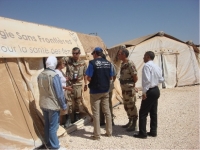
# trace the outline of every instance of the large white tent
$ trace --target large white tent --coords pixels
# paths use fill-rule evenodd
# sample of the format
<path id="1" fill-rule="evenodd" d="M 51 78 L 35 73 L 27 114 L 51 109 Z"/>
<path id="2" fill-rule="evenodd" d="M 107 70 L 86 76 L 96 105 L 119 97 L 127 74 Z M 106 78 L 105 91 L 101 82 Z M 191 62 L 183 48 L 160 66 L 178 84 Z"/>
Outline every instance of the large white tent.
<path id="1" fill-rule="evenodd" d="M 120 67 L 120 62 L 117 58 L 117 53 L 119 49 L 122 45 L 126 46 L 129 51 L 129 58 L 135 63 L 138 73 L 139 80 L 136 84 L 136 87 L 141 88 L 141 84 L 142 70 L 144 64 L 143 57 L 146 51 L 152 51 L 156 54 L 154 61 L 157 64 L 162 68 L 163 74 L 165 81 L 162 87 L 169 88 L 173 88 L 177 86 L 183 86 L 190 85 L 199 84 L 199 67 L 197 58 L 199 54 L 199 50 L 195 45 L 191 43 L 187 43 L 180 40 L 162 32 L 157 32 L 159 33 L 149 35 L 122 43 L 112 47 L 112 48 L 108 49 L 108 52 L 112 60 Z"/>

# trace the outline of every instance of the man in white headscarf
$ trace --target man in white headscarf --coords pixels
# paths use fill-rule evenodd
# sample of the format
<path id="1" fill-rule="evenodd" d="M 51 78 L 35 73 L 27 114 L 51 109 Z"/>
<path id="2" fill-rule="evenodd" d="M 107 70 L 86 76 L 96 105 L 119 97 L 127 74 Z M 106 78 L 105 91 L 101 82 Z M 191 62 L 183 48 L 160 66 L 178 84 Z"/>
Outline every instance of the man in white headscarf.
<path id="1" fill-rule="evenodd" d="M 42 109 L 45 123 L 44 127 L 45 139 L 45 146 L 50 149 L 59 149 L 59 141 L 57 136 L 57 132 L 59 125 L 60 108 L 64 110 L 66 110 L 67 106 L 64 95 L 61 82 L 59 77 L 55 70 L 57 63 L 57 58 L 53 56 L 49 56 L 46 61 L 46 69 L 38 75 L 38 84 L 40 96 L 39 101 L 40 108 Z"/>

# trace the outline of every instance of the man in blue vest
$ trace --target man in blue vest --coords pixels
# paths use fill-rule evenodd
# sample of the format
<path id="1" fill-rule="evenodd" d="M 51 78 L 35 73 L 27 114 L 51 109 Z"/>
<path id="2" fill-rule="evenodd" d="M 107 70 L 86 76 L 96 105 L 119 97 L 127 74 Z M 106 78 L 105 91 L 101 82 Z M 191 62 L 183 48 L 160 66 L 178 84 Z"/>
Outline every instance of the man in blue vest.
<path id="1" fill-rule="evenodd" d="M 100 124 L 99 119 L 100 105 L 101 103 L 102 110 L 105 116 L 106 120 L 106 131 L 105 136 L 110 137 L 112 134 L 112 122 L 110 110 L 109 105 L 109 95 L 110 81 L 112 78 L 113 74 L 112 70 L 112 66 L 110 62 L 103 58 L 102 57 L 103 51 L 100 47 L 96 47 L 92 53 L 94 59 L 90 61 L 89 60 L 89 65 L 86 71 L 87 79 L 90 82 L 88 86 L 89 86 L 90 92 L 90 102 L 93 115 L 93 121 L 94 129 L 93 136 L 91 136 L 93 140 L 99 140 L 100 138 Z"/>

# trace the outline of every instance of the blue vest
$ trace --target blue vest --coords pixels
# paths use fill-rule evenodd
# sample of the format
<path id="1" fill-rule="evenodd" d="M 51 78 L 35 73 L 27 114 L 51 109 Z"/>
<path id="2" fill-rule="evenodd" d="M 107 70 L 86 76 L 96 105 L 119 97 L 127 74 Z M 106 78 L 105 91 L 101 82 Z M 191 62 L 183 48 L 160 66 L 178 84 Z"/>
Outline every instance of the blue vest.
<path id="1" fill-rule="evenodd" d="M 94 72 L 92 78 L 91 76 L 91 80 L 88 86 L 89 86 L 90 89 L 104 91 L 102 90 L 108 91 L 110 86 L 110 77 L 111 63 L 108 61 L 102 58 L 98 58 L 90 61 L 88 62 L 91 63 L 93 67 Z"/>

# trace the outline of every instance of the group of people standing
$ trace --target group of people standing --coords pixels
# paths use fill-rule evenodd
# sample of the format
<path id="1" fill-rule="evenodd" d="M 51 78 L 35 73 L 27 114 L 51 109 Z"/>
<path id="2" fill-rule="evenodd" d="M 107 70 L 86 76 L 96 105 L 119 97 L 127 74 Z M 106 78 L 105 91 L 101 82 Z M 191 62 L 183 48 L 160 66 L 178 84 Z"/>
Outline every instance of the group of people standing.
<path id="1" fill-rule="evenodd" d="M 160 82 L 161 84 L 164 80 L 162 76 L 162 72 L 160 68 L 155 64 L 153 62 L 155 56 L 154 52 L 150 51 L 147 51 L 144 55 L 143 59 L 145 64 L 142 70 L 142 100 L 139 112 L 139 116 L 138 114 L 136 104 L 135 106 L 136 100 L 136 92 L 138 91 L 135 87 L 135 83 L 136 83 L 138 79 L 136 67 L 133 62 L 133 61 L 128 59 L 129 52 L 126 48 L 122 47 L 120 51 L 119 49 L 118 55 L 118 59 L 122 60 L 120 74 L 120 78 L 119 78 L 122 91 L 124 106 L 124 108 L 127 113 L 127 114 L 129 121 L 127 124 L 122 126 L 122 127 L 127 129 L 125 130 L 129 132 L 132 131 L 136 131 L 137 121 L 139 117 L 139 130 L 138 134 L 136 134 L 132 135 L 136 138 L 140 138 L 144 139 L 148 136 L 156 137 L 157 135 L 157 113 L 158 99 L 160 95 L 160 92 L 158 86 Z M 149 113 L 150 115 L 150 132 L 146 132 L 146 122 L 148 114 Z"/>
<path id="2" fill-rule="evenodd" d="M 59 149 L 59 142 L 56 133 L 58 128 L 59 116 L 62 115 L 61 123 L 64 117 L 65 122 L 64 125 L 65 129 L 71 125 L 71 115 L 74 111 L 74 121 L 80 120 L 80 108 L 82 100 L 82 85 L 84 81 L 84 90 L 85 92 L 89 86 L 90 99 L 90 103 L 93 116 L 93 121 L 94 131 L 91 137 L 94 140 L 99 140 L 101 135 L 100 130 L 100 125 L 105 125 L 106 131 L 105 136 L 110 137 L 112 136 L 112 126 L 114 125 L 112 107 L 112 95 L 113 83 L 116 77 L 116 71 L 114 65 L 106 59 L 102 49 L 100 47 L 96 47 L 91 54 L 94 59 L 89 61 L 88 68 L 84 61 L 79 59 L 80 51 L 79 47 L 72 48 L 72 57 L 66 57 L 57 59 L 53 56 L 49 56 L 46 61 L 46 68 L 38 77 L 38 83 L 40 94 L 40 106 L 43 112 L 45 123 L 45 144 L 48 148 Z M 150 51 L 145 53 L 144 58 L 145 65 L 143 69 L 142 81 L 143 91 L 143 98 L 139 112 L 139 117 L 138 116 L 136 105 L 136 95 L 137 89 L 135 88 L 135 84 L 138 80 L 136 67 L 132 61 L 128 59 L 129 51 L 123 46 L 118 53 L 118 58 L 122 61 L 120 73 L 120 78 L 119 78 L 122 91 L 124 107 L 128 117 L 128 124 L 121 126 L 129 132 L 136 130 L 137 120 L 139 119 L 139 134 L 133 136 L 137 138 L 146 138 L 147 134 L 151 136 L 157 136 L 157 111 L 158 99 L 160 94 L 159 92 L 158 83 L 163 82 L 162 74 L 160 68 L 153 63 L 154 53 Z M 151 119 L 150 132 L 146 133 L 146 118 L 149 112 Z M 61 70 L 66 66 L 66 75 Z M 74 102 L 74 109 L 72 106 Z"/>
<path id="3" fill-rule="evenodd" d="M 73 122 L 80 120 L 80 110 L 82 106 L 82 84 L 84 84 L 84 91 L 88 90 L 87 89 L 87 81 L 85 73 L 87 68 L 85 61 L 80 59 L 80 50 L 77 46 L 72 49 L 72 57 L 59 57 L 57 58 L 53 56 L 49 56 L 46 61 L 46 69 L 38 75 L 38 84 L 40 95 L 39 104 L 43 112 L 44 120 L 45 124 L 44 125 L 44 133 L 45 137 L 44 142 L 46 148 L 55 149 L 59 149 L 59 143 L 57 135 L 57 131 L 60 123 L 63 127 L 67 129 Z M 63 70 L 66 66 L 66 71 L 64 74 Z"/>

